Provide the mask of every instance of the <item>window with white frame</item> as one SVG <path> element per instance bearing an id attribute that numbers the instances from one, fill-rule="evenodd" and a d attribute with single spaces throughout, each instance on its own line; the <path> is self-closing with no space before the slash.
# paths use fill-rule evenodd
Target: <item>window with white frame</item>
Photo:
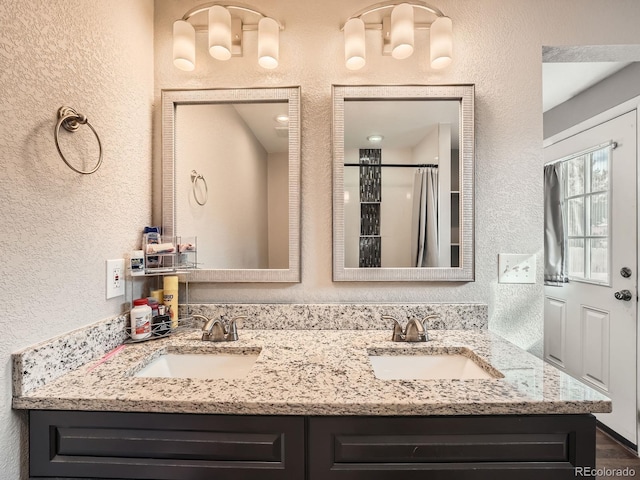
<path id="1" fill-rule="evenodd" d="M 606 284 L 610 284 L 610 147 L 609 146 L 563 160 L 564 196 L 567 242 L 567 258 L 569 280 Z"/>

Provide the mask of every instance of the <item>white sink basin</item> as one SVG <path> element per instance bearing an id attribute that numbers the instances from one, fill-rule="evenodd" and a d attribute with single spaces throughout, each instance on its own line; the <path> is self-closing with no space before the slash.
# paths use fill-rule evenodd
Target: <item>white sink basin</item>
<path id="1" fill-rule="evenodd" d="M 485 379 L 498 378 L 498 375 L 493 374 L 478 365 L 470 358 L 461 354 L 446 354 L 395 355 L 368 355 L 376 378 L 383 380 L 410 380 L 433 379 Z"/>
<path id="2" fill-rule="evenodd" d="M 211 354 L 195 353 L 165 353 L 156 358 L 133 375 L 137 377 L 189 378 L 212 379 L 238 379 L 243 378 L 248 374 L 260 353 L 241 353 L 237 354 L 221 353 Z"/>

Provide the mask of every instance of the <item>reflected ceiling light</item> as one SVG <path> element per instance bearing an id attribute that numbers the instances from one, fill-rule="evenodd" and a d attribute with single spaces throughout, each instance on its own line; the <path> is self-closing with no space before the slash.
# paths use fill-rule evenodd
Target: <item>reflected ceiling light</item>
<path id="1" fill-rule="evenodd" d="M 282 124 L 288 124 L 289 120 L 289 116 L 285 114 L 279 114 L 275 116 L 275 121 Z"/>
<path id="2" fill-rule="evenodd" d="M 415 30 L 430 30 L 430 62 L 432 68 L 439 69 L 448 66 L 452 60 L 453 40 L 452 21 L 438 9 L 420 1 L 410 1 L 400 3 L 388 2 L 375 4 L 362 10 L 351 16 L 343 26 L 345 47 L 345 64 L 348 69 L 355 70 L 362 68 L 366 64 L 365 30 L 378 30 L 382 31 L 383 47 L 383 55 L 391 55 L 397 59 L 404 59 L 410 57 L 413 53 L 415 46 Z M 420 14 L 420 22 L 416 22 L 416 11 L 425 12 Z M 422 21 L 423 16 L 429 17 L 427 21 Z"/>
<path id="3" fill-rule="evenodd" d="M 219 60 L 227 60 L 234 56 L 242 56 L 243 31 L 258 31 L 258 64 L 264 68 L 271 69 L 278 67 L 279 57 L 279 32 L 284 29 L 282 24 L 249 7 L 212 2 L 195 7 L 185 13 L 182 19 L 175 21 L 173 27 L 173 62 L 176 67 L 185 71 L 191 71 L 195 69 L 196 45 L 196 33 L 204 32 L 208 34 L 208 50 L 212 57 Z"/>
<path id="4" fill-rule="evenodd" d="M 368 141 L 374 143 L 378 143 L 380 142 L 385 138 L 381 135 L 375 134 L 367 137 L 367 139 Z"/>

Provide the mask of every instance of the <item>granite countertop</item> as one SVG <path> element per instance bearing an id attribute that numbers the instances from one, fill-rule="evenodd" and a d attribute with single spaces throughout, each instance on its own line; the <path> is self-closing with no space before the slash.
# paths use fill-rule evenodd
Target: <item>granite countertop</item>
<path id="1" fill-rule="evenodd" d="M 389 341 L 391 331 L 369 330 L 241 330 L 237 342 L 214 343 L 201 341 L 201 331 L 187 330 L 163 339 L 124 346 L 99 360 L 89 362 L 43 385 L 14 395 L 13 406 L 18 409 L 41 409 L 236 414 L 297 415 L 473 415 L 498 414 L 575 414 L 612 411 L 610 399 L 487 330 L 431 330 L 429 343 L 398 343 Z M 464 380 L 380 380 L 375 377 L 367 353 L 406 354 L 465 346 L 502 374 L 503 378 Z M 143 378 L 131 376 L 153 358 L 166 350 L 190 353 L 254 351 L 260 349 L 260 355 L 247 376 L 240 380 L 217 379 Z"/>

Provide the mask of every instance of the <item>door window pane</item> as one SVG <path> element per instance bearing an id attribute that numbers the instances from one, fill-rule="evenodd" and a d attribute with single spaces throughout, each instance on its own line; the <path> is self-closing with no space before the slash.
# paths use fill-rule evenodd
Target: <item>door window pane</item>
<path id="1" fill-rule="evenodd" d="M 584 236 L 584 197 L 579 197 L 570 199 L 567 202 L 567 210 L 568 234 L 570 237 L 577 236 Z"/>
<path id="2" fill-rule="evenodd" d="M 607 191 L 609 187 L 609 149 L 607 148 L 592 153 L 591 158 L 591 187 L 590 191 L 593 192 Z"/>
<path id="3" fill-rule="evenodd" d="M 576 195 L 580 195 L 584 193 L 585 160 L 585 156 L 581 156 L 566 161 L 565 165 L 566 171 L 566 176 L 567 196 L 572 197 Z"/>
<path id="4" fill-rule="evenodd" d="M 607 193 L 601 193 L 590 196 L 590 235 L 595 236 L 608 236 L 609 204 Z"/>
<path id="5" fill-rule="evenodd" d="M 591 239 L 590 254 L 590 278 L 593 280 L 606 283 L 609 281 L 609 269 L 608 241 L 605 237 L 604 239 Z"/>
<path id="6" fill-rule="evenodd" d="M 584 267 L 584 239 L 570 239 L 568 242 L 568 268 L 570 277 L 584 277 L 585 270 Z"/>

